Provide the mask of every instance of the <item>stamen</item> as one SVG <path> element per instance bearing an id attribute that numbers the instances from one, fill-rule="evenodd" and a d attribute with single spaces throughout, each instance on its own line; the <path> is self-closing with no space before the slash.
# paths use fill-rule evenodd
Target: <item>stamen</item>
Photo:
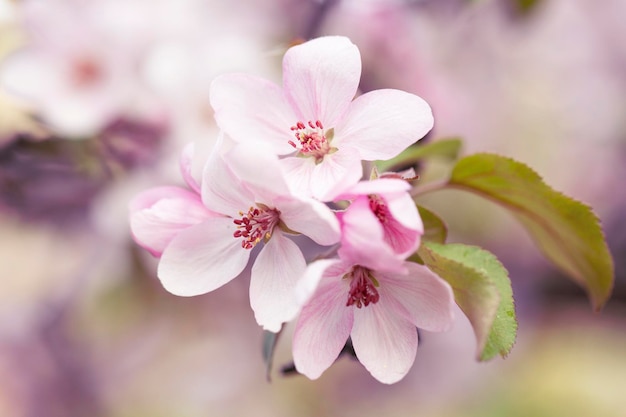
<path id="1" fill-rule="evenodd" d="M 237 230 L 232 234 L 236 238 L 242 238 L 242 247 L 245 249 L 251 249 L 263 239 L 268 239 L 270 238 L 274 228 L 279 222 L 280 215 L 279 211 L 261 204 L 257 204 L 257 207 L 250 207 L 247 213 L 239 212 L 241 219 L 234 219 L 233 223 L 237 226 Z"/>
<path id="2" fill-rule="evenodd" d="M 376 288 L 379 284 L 368 269 L 360 266 L 355 266 L 352 270 L 346 277 L 351 279 L 349 295 L 346 306 L 350 306 L 354 305 L 358 308 L 366 307 L 370 304 L 374 304 L 378 302 L 380 297 Z"/>
<path id="3" fill-rule="evenodd" d="M 302 121 L 298 121 L 295 125 L 290 128 L 294 133 L 296 141 L 289 140 L 288 143 L 300 152 L 303 156 L 311 156 L 317 159 L 315 161 L 320 161 L 327 154 L 331 151 L 328 135 L 324 132 L 323 123 L 318 119 L 316 122 L 308 121 L 306 125 Z"/>

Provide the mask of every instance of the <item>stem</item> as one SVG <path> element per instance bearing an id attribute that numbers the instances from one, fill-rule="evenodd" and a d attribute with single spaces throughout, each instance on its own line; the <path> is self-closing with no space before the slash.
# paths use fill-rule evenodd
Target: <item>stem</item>
<path id="1" fill-rule="evenodd" d="M 415 197 L 432 192 L 444 189 L 449 187 L 448 180 L 441 180 L 437 181 L 434 181 L 424 185 L 413 188 L 410 192 L 411 197 Z"/>

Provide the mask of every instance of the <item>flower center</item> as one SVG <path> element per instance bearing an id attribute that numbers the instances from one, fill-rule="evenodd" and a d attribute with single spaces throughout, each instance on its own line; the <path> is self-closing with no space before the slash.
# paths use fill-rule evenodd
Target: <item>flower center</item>
<path id="1" fill-rule="evenodd" d="M 257 203 L 257 207 L 250 207 L 247 213 L 239 212 L 242 217 L 233 221 L 237 228 L 233 235 L 236 238 L 242 238 L 242 247 L 245 249 L 251 249 L 263 239 L 269 239 L 273 231 L 274 227 L 278 224 L 279 220 L 280 212 L 274 208 L 270 208 L 262 204 Z"/>
<path id="2" fill-rule="evenodd" d="M 90 57 L 82 57 L 73 62 L 71 69 L 71 77 L 74 84 L 80 87 L 86 87 L 91 86 L 99 82 L 102 78 L 104 76 L 103 71 L 98 62 Z"/>
<path id="3" fill-rule="evenodd" d="M 289 140 L 288 142 L 291 146 L 298 150 L 301 155 L 314 157 L 317 162 L 321 161 L 325 155 L 332 151 L 329 140 L 332 139 L 332 129 L 326 133 L 320 120 L 314 122 L 310 121 L 306 124 L 300 121 L 295 125 L 290 128 L 294 133 L 296 141 Z"/>
<path id="4" fill-rule="evenodd" d="M 388 213 L 389 211 L 383 199 L 377 195 L 371 194 L 373 195 L 368 195 L 370 210 L 375 214 L 378 219 L 380 223 L 385 224 L 388 220 Z"/>
<path id="5" fill-rule="evenodd" d="M 370 304 L 374 304 L 378 302 L 380 297 L 376 288 L 379 284 L 368 269 L 360 266 L 355 266 L 350 273 L 346 274 L 346 278 L 351 278 L 349 294 L 346 306 L 350 306 L 354 305 L 358 308 L 361 308 Z"/>

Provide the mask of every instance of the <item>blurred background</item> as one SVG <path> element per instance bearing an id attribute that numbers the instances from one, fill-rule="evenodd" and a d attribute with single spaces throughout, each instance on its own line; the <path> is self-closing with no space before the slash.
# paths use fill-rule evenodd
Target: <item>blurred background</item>
<path id="1" fill-rule="evenodd" d="M 0 416 L 5 417 L 396 416 L 623 416 L 626 412 L 626 188 L 626 1 L 615 0 L 273 0 L 0 0 L 0 327 Z M 128 225 L 127 201 L 138 192 L 154 185 L 183 184 L 177 167 L 181 149 L 191 141 L 200 149 L 209 147 L 218 135 L 208 102 L 208 87 L 217 74 L 241 70 L 280 81 L 281 56 L 292 43 L 327 34 L 347 35 L 359 46 L 363 61 L 362 91 L 397 87 L 423 96 L 432 105 L 437 126 L 425 141 L 461 136 L 465 153 L 485 151 L 510 156 L 535 168 L 551 186 L 593 207 L 601 220 L 616 264 L 615 294 L 601 313 L 594 313 L 583 291 L 545 261 L 519 225 L 504 210 L 464 193 L 447 191 L 422 197 L 422 204 L 440 214 L 450 226 L 450 241 L 477 244 L 495 253 L 510 271 L 520 326 L 516 345 L 508 358 L 477 364 L 474 335 L 460 310 L 453 330 L 439 335 L 422 332 L 415 365 L 404 380 L 390 387 L 379 384 L 356 362 L 344 356 L 316 382 L 297 375 L 281 376 L 279 367 L 290 362 L 290 328 L 280 337 L 271 384 L 267 382 L 261 352 L 262 336 L 249 307 L 246 277 L 207 295 L 180 299 L 163 290 L 156 276 L 156 260 L 132 242 Z M 423 178 L 444 174 L 451 166 L 434 162 L 424 167 Z"/>

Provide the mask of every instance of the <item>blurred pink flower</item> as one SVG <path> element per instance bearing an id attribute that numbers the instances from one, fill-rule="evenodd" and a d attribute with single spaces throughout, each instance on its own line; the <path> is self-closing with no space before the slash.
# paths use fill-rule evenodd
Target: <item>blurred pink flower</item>
<path id="1" fill-rule="evenodd" d="M 423 224 L 413 200 L 407 191 L 411 188 L 409 183 L 401 179 L 389 178 L 381 178 L 371 181 L 360 182 L 342 193 L 336 198 L 342 200 L 352 200 L 350 206 L 343 212 L 338 213 L 342 230 L 342 245 L 339 251 L 340 257 L 350 259 L 360 265 L 373 269 L 379 269 L 389 265 L 396 265 L 400 267 L 402 263 L 389 263 L 388 258 L 395 258 L 401 261 L 414 252 L 419 246 L 423 232 Z"/>
<path id="2" fill-rule="evenodd" d="M 202 201 L 209 210 L 220 215 L 207 218 L 202 222 L 179 232 L 164 249 L 158 268 L 158 275 L 165 288 L 173 294 L 184 296 L 198 295 L 217 289 L 239 275 L 248 263 L 252 248 L 262 241 L 265 243 L 254 263 L 251 273 L 250 300 L 257 322 L 267 330 L 278 332 L 283 323 L 294 318 L 300 307 L 295 294 L 295 285 L 306 270 L 306 263 L 300 248 L 285 235 L 302 233 L 321 245 L 330 245 L 338 242 L 340 237 L 338 220 L 330 209 L 316 200 L 293 197 L 285 181 L 276 157 L 240 145 L 221 155 L 221 146 L 217 146 L 206 166 L 201 187 Z"/>
<path id="3" fill-rule="evenodd" d="M 316 261 L 310 265 L 302 284 L 317 289 L 302 310 L 293 337 L 293 353 L 296 370 L 312 379 L 316 379 L 335 361 L 347 340 L 350 336 L 357 358 L 374 377 L 384 383 L 395 383 L 405 376 L 414 362 L 418 341 L 416 326 L 427 331 L 445 331 L 452 325 L 454 300 L 450 286 L 427 268 L 412 262 L 404 262 L 401 268 L 382 270 L 371 269 L 344 259 Z M 394 272 L 393 269 L 403 269 L 405 272 Z M 392 257 L 388 262 L 398 262 Z"/>
<path id="4" fill-rule="evenodd" d="M 326 201 L 343 189 L 357 182 L 362 176 L 361 160 L 390 159 L 425 135 L 434 125 L 429 105 L 417 96 L 402 91 L 388 89 L 369 92 L 355 99 L 361 72 L 360 50 L 346 37 L 331 36 L 319 38 L 288 49 L 283 60 L 283 88 L 262 78 L 241 74 L 223 75 L 212 82 L 210 98 L 218 125 L 236 141 L 246 143 L 261 141 L 279 155 L 289 155 L 281 161 L 288 173 L 288 179 L 296 190 Z"/>
<path id="5" fill-rule="evenodd" d="M 27 99 L 42 118 L 56 133 L 71 137 L 83 137 L 96 133 L 117 118 L 126 114 L 131 100 L 136 99 L 137 89 L 136 67 L 139 43 L 137 33 L 127 21 L 140 16 L 134 8 L 118 8 L 113 11 L 112 5 L 105 2 L 80 2 L 52 0 L 47 2 L 27 1 L 19 4 L 18 12 L 23 21 L 28 43 L 24 49 L 19 50 L 7 58 L 3 65 L 1 75 L 2 83 L 8 92 Z"/>

